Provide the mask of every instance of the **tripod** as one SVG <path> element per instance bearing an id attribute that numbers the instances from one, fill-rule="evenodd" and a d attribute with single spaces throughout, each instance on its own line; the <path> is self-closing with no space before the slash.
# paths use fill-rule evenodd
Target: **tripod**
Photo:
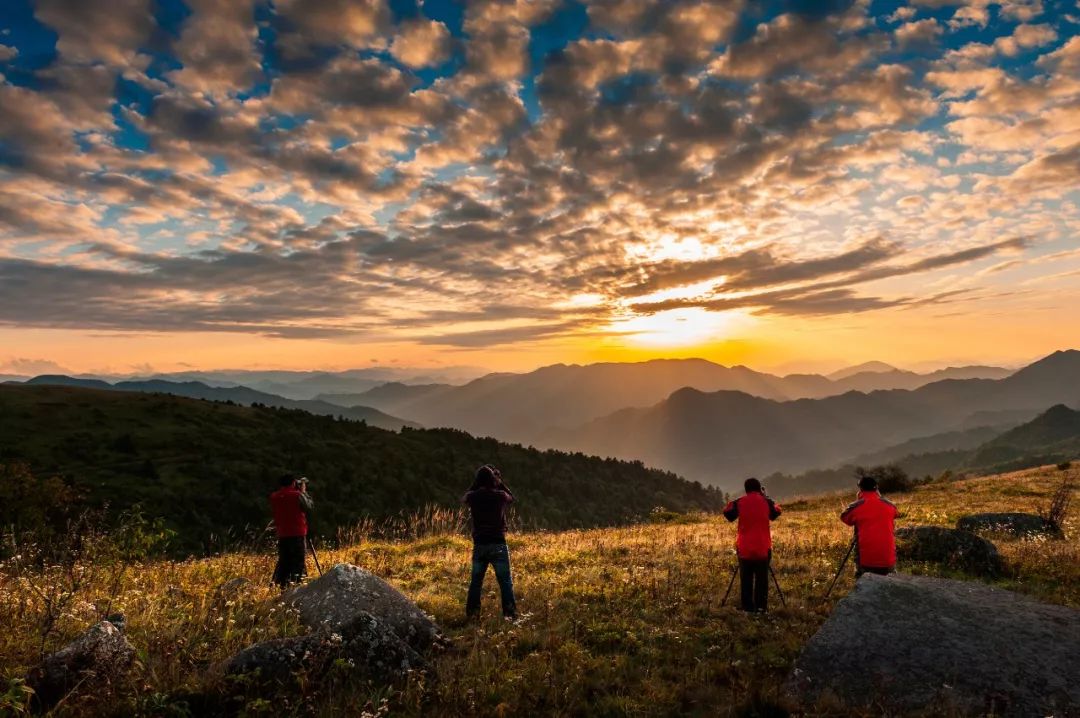
<path id="1" fill-rule="evenodd" d="M 780 587 L 774 571 L 771 565 L 771 560 L 770 558 L 769 572 L 781 602 L 782 606 L 786 608 L 786 601 Z M 737 563 L 732 572 L 730 581 L 720 607 L 724 607 L 729 596 L 740 567 Z"/>
<path id="2" fill-rule="evenodd" d="M 820 603 L 824 603 L 828 598 L 844 568 L 851 554 L 855 547 L 857 539 L 853 538 L 851 543 L 826 593 L 822 598 Z"/>

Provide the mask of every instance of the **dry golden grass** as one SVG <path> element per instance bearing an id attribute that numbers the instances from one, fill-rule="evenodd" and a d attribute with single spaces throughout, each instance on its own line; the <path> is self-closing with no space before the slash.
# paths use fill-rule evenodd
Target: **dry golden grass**
<path id="1" fill-rule="evenodd" d="M 852 585 L 850 565 L 827 604 L 819 602 L 848 545 L 851 533 L 836 517 L 852 496 L 833 495 L 790 502 L 774 528 L 774 566 L 788 604 L 782 609 L 774 590 L 770 598 L 774 610 L 767 617 L 749 617 L 720 603 L 733 567 L 734 527 L 718 516 L 683 517 L 677 521 L 607 529 L 514 535 L 509 542 L 522 621 L 515 625 L 500 621 L 494 576 L 485 585 L 483 622 L 465 623 L 463 613 L 470 544 L 466 536 L 436 532 L 439 522 L 428 516 L 434 534 L 404 541 L 364 540 L 344 548 L 319 552 L 324 567 L 343 561 L 367 568 L 400 588 L 446 628 L 452 647 L 433 659 L 433 672 L 392 690 L 358 684 L 246 704 L 245 714 L 475 716 L 550 715 L 565 716 L 758 715 L 785 702 L 778 689 L 800 649 Z M 59 712 L 171 715 L 199 714 L 198 698 L 212 665 L 254 642 L 302 631 L 295 617 L 273 600 L 278 593 L 266 584 L 274 563 L 269 551 L 184 561 L 151 561 L 125 574 L 113 607 L 126 615 L 128 636 L 140 653 L 133 680 L 121 687 L 120 699 L 103 706 L 90 695 L 72 695 Z M 952 525 L 964 514 L 986 511 L 1038 511 L 1046 506 L 1063 472 L 1047 468 L 922 487 L 911 493 L 891 497 L 902 509 L 901 525 Z M 997 584 L 1057 603 L 1080 607 L 1080 525 L 1075 516 L 1067 523 L 1065 540 L 1024 540 L 994 537 L 1009 571 Z M 8 564 L 0 591 L 0 611 L 7 629 L 0 634 L 0 670 L 8 686 L 7 711 L 16 711 L 20 700 L 14 680 L 37 660 L 37 628 L 41 606 L 25 582 L 43 577 L 13 577 Z M 53 650 L 97 619 L 110 591 L 100 580 L 79 593 L 48 643 Z M 239 575 L 250 579 L 253 585 L 231 598 L 215 598 L 215 587 Z M 901 570 L 944 575 L 934 566 L 916 565 Z"/>

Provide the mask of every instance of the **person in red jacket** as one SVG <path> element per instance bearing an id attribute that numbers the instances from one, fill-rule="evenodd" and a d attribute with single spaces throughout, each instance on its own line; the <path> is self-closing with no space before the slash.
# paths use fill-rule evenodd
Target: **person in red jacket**
<path id="1" fill-rule="evenodd" d="M 765 494 L 764 489 L 757 478 L 749 478 L 744 482 L 745 496 L 728 503 L 723 512 L 728 521 L 738 520 L 737 541 L 736 545 L 739 564 L 742 609 L 749 612 L 765 612 L 767 608 L 769 571 L 772 550 L 770 523 L 781 515 L 781 508 Z"/>
<path id="2" fill-rule="evenodd" d="M 865 476 L 860 479 L 858 499 L 844 510 L 839 518 L 846 524 L 855 528 L 855 544 L 856 578 L 866 572 L 884 575 L 894 571 L 896 560 L 895 537 L 894 538 L 895 521 L 898 511 L 896 506 L 879 494 L 876 481 L 873 477 Z"/>
<path id="3" fill-rule="evenodd" d="M 278 559 L 273 576 L 274 582 L 283 588 L 293 583 L 299 583 L 306 574 L 306 539 L 308 531 L 307 514 L 313 507 L 313 503 L 307 491 L 307 479 L 290 474 L 282 477 L 279 489 L 270 495 L 270 501 L 273 514 L 273 521 L 278 539 Z"/>

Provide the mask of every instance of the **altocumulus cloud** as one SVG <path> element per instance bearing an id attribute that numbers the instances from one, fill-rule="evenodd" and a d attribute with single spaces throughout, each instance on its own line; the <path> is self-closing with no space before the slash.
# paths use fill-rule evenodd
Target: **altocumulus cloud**
<path id="1" fill-rule="evenodd" d="M 1062 272 L 1051 260 L 1076 241 L 1080 224 L 1080 45 L 1075 4 L 1051 0 L 919 0 L 877 15 L 869 1 L 772 3 L 676 0 L 478 0 L 467 4 L 234 0 L 185 0 L 182 12 L 166 12 L 148 0 L 90 3 L 71 0 L 11 0 L 0 12 L 10 29 L 0 46 L 0 325 L 108 330 L 245 332 L 287 337 L 354 337 L 471 347 L 536 341 L 601 331 L 615 318 L 686 308 L 791 315 L 830 315 L 979 302 L 1002 290 L 1000 277 L 1012 271 Z"/>

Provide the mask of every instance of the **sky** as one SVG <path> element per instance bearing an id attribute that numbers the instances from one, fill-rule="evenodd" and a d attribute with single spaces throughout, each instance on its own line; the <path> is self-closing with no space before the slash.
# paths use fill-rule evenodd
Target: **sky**
<path id="1" fill-rule="evenodd" d="M 1020 363 L 1080 342 L 1080 4 L 1074 0 L 801 0 L 700 2 L 667 0 L 108 0 L 5 0 L 0 6 L 0 373 L 56 366 L 76 371 L 468 365 L 517 371 L 551 363 L 699 356 L 728 364 L 811 369 L 875 359 L 913 368 L 960 363 Z"/>

